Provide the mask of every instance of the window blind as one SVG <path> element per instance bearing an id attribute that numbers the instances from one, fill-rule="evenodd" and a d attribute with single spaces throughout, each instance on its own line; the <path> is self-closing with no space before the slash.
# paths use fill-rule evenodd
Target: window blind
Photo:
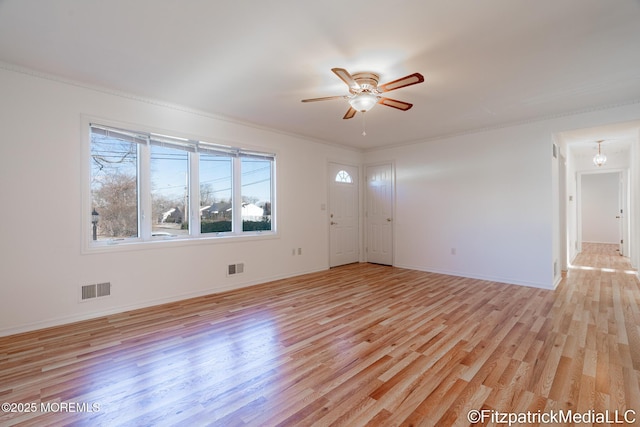
<path id="1" fill-rule="evenodd" d="M 275 154 L 255 151 L 205 142 L 158 134 L 133 131 L 91 123 L 90 127 L 92 135 L 100 135 L 108 138 L 112 138 L 139 144 L 147 144 L 183 150 L 190 152 L 195 152 L 227 157 L 241 157 L 268 160 L 275 160 Z"/>
<path id="2" fill-rule="evenodd" d="M 192 152 L 196 152 L 197 141 L 195 141 L 179 138 L 162 135 L 154 134 L 150 134 L 150 143 L 153 145 L 169 148 L 177 149 Z"/>
<path id="3" fill-rule="evenodd" d="M 122 140 L 129 142 L 141 144 L 146 144 L 149 138 L 148 134 L 141 133 L 135 132 L 114 128 L 94 124 L 90 124 L 91 133 L 94 135 L 100 135 L 109 138 L 117 139 Z"/>

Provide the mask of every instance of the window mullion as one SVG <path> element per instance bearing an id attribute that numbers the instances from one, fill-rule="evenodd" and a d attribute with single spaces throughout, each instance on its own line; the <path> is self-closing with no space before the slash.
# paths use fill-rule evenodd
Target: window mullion
<path id="1" fill-rule="evenodd" d="M 139 181 L 140 231 L 140 236 L 143 241 L 150 240 L 152 233 L 152 213 L 150 163 L 150 147 L 148 143 L 143 145 L 139 144 L 139 153 L 140 153 L 138 166 L 139 168 Z"/>
<path id="2" fill-rule="evenodd" d="M 271 194 L 271 201 L 270 199 L 271 205 L 270 204 L 271 211 L 271 231 L 276 231 L 276 207 L 277 203 L 275 203 L 276 197 L 276 172 L 275 159 L 272 159 L 271 162 L 270 186 Z"/>
<path id="3" fill-rule="evenodd" d="M 241 158 L 237 156 L 233 158 L 232 184 L 233 194 L 232 204 L 233 208 L 232 209 L 233 221 L 232 230 L 234 234 L 241 234 L 243 230 L 242 217 L 242 184 L 241 177 L 242 173 L 241 166 Z"/>
<path id="4" fill-rule="evenodd" d="M 189 153 L 189 186 L 188 190 L 189 198 L 189 211 L 190 215 L 189 222 L 189 227 L 190 235 L 196 237 L 200 236 L 201 232 L 200 219 L 200 194 L 199 187 L 200 189 L 199 168 L 199 155 L 196 153 Z"/>

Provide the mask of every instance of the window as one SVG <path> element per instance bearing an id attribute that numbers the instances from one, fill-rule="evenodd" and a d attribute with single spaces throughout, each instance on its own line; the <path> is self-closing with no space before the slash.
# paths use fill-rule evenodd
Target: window
<path id="1" fill-rule="evenodd" d="M 151 217 L 152 236 L 188 235 L 189 201 L 189 188 L 188 184 L 189 170 L 189 152 L 178 148 L 163 145 L 152 140 L 150 147 L 151 210 Z"/>
<path id="2" fill-rule="evenodd" d="M 124 238 L 139 237 L 139 223 L 138 218 L 139 208 L 138 175 L 139 143 L 146 142 L 132 134 L 111 131 L 100 128 L 92 128 L 91 143 L 91 192 L 92 208 L 98 210 L 99 215 L 98 238 Z M 97 224 L 93 223 L 95 237 Z"/>
<path id="3" fill-rule="evenodd" d="M 239 235 L 274 231 L 272 220 L 275 155 L 169 136 L 124 130 L 95 124 L 90 124 L 90 146 L 91 168 L 90 175 L 91 211 L 99 214 L 91 219 L 93 244 Z"/>
<path id="4" fill-rule="evenodd" d="M 232 184 L 233 158 L 221 155 L 205 153 L 200 153 L 199 158 L 199 170 L 201 179 L 199 185 L 200 199 L 200 231 L 204 234 L 211 233 L 232 232 Z"/>
<path id="5" fill-rule="evenodd" d="M 242 201 L 242 207 L 241 214 L 243 231 L 271 230 L 271 207 L 272 203 L 271 188 L 272 162 L 271 160 L 249 156 L 241 159 Z"/>
<path id="6" fill-rule="evenodd" d="M 335 181 L 341 183 L 353 183 L 353 182 L 352 178 L 348 172 L 344 170 L 340 170 L 337 174 L 335 178 Z"/>

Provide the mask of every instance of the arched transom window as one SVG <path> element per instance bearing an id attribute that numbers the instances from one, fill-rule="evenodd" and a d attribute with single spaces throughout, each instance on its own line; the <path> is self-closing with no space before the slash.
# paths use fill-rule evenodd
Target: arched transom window
<path id="1" fill-rule="evenodd" d="M 353 183 L 353 182 L 352 178 L 348 172 L 344 170 L 340 170 L 337 174 L 335 178 L 336 183 L 337 182 L 344 183 Z"/>

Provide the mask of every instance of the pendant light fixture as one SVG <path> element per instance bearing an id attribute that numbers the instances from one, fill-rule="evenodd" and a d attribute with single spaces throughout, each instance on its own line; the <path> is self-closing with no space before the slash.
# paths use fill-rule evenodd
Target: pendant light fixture
<path id="1" fill-rule="evenodd" d="M 593 161 L 595 165 L 599 167 L 603 166 L 606 162 L 607 158 L 606 155 L 602 154 L 601 149 L 601 144 L 604 140 L 599 140 L 598 142 L 597 140 L 598 146 L 598 153 L 593 157 Z"/>

